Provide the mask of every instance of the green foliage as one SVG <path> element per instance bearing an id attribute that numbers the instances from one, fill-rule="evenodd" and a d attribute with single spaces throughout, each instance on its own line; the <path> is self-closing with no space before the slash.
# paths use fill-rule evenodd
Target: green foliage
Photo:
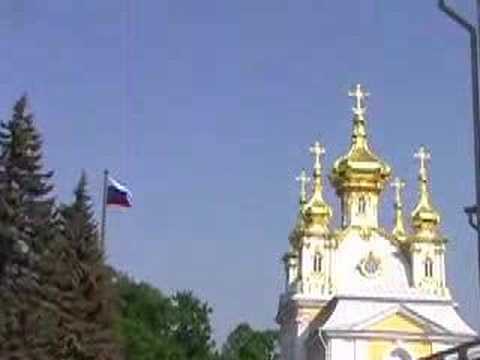
<path id="1" fill-rule="evenodd" d="M 98 252 L 97 256 L 101 256 L 101 250 L 99 246 L 99 240 L 96 222 L 94 218 L 94 213 L 91 199 L 88 193 L 87 184 L 87 178 L 86 174 L 83 170 L 74 193 L 74 201 L 68 206 L 64 205 L 61 209 L 61 214 L 63 221 L 63 233 L 65 237 L 71 241 L 79 256 L 85 258 L 89 256 L 84 252 L 89 248 Z M 97 257 L 93 255 L 92 260 L 96 261 Z"/>
<path id="2" fill-rule="evenodd" d="M 160 291 L 145 283 L 136 283 L 124 276 L 120 276 L 117 283 L 122 302 L 122 317 L 120 321 L 120 329 L 126 345 L 126 355 L 128 360 L 152 360 L 156 359 L 175 360 L 193 359 L 202 360 L 209 360 L 214 358 L 214 344 L 211 337 L 212 333 L 210 322 L 211 309 L 207 304 L 203 303 L 190 292 L 180 292 L 170 297 L 166 296 Z"/>
<path id="3" fill-rule="evenodd" d="M 53 173 L 43 170 L 42 159 L 42 142 L 33 120 L 33 116 L 27 110 L 27 100 L 25 96 L 15 103 L 11 119 L 0 124 L 0 248 L 2 252 L 0 256 L 0 306 L 3 311 L 0 315 L 0 351 L 5 358 L 29 358 L 47 359 L 47 341 L 53 339 L 53 333 L 49 331 L 49 307 L 43 305 L 47 289 L 42 287 L 42 279 L 39 267 L 46 250 L 45 245 L 54 238 L 56 231 L 53 202 L 49 195 L 53 186 L 49 183 Z"/>
<path id="4" fill-rule="evenodd" d="M 69 360 L 153 360 L 265 360 L 276 358 L 277 333 L 272 331 L 255 331 L 246 324 L 239 325 L 229 336 L 220 356 L 216 351 L 212 335 L 211 320 L 212 308 L 189 291 L 179 292 L 169 297 L 146 283 L 136 283 L 106 267 L 85 173 L 81 175 L 71 203 L 57 207 L 51 196 L 52 187 L 52 172 L 43 170 L 42 157 L 42 140 L 27 106 L 25 95 L 16 103 L 10 121 L 0 123 L 0 359 Z"/>
<path id="5" fill-rule="evenodd" d="M 63 359 L 82 360 L 121 359 L 118 339 L 113 335 L 115 299 L 111 278 L 111 271 L 105 266 L 102 252 L 100 248 L 90 198 L 87 191 L 86 176 L 83 174 L 76 189 L 74 201 L 58 209 L 50 195 L 52 172 L 42 170 L 42 142 L 31 115 L 27 110 L 27 98 L 23 97 L 15 104 L 11 120 L 0 125 L 0 251 L 0 309 L 0 357 L 8 359 Z"/>
<path id="6" fill-rule="evenodd" d="M 227 340 L 222 349 L 221 360 L 269 360 L 278 358 L 277 349 L 278 333 L 272 330 L 260 331 L 253 330 L 248 324 L 242 323 L 233 330 L 228 337 Z"/>
<path id="7" fill-rule="evenodd" d="M 98 237 L 97 225 L 94 219 L 90 197 L 87 190 L 87 180 L 83 172 L 74 193 L 74 201 L 70 204 L 61 207 L 61 230 L 60 237 L 52 247 L 53 257 L 50 262 L 58 267 L 48 276 L 49 284 L 56 290 L 54 296 L 48 300 L 57 305 L 58 327 L 60 331 L 58 338 L 63 339 L 63 344 L 52 346 L 62 353 L 76 354 L 74 359 L 97 359 L 101 356 L 106 359 L 117 359 L 119 355 L 118 339 L 114 335 L 113 331 L 116 314 L 116 305 L 115 294 L 112 281 L 113 273 L 104 263 L 103 254 Z"/>
<path id="8" fill-rule="evenodd" d="M 0 123 L 0 193 L 11 211 L 9 222 L 19 230 L 22 236 L 22 241 L 35 250 L 39 250 L 42 241 L 48 240 L 54 235 L 53 218 L 53 201 L 50 197 L 53 186 L 50 182 L 54 172 L 43 170 L 42 139 L 35 125 L 33 116 L 28 110 L 28 102 L 26 96 L 22 96 L 13 107 L 13 112 L 9 121 Z"/>
<path id="9" fill-rule="evenodd" d="M 207 303 L 203 303 L 190 292 L 178 292 L 171 298 L 175 315 L 175 321 L 173 329 L 173 335 L 177 342 L 183 346 L 188 359 L 205 359 L 209 358 L 214 346 L 212 339 L 212 329 L 210 323 L 210 316 L 212 312 L 212 308 Z"/>

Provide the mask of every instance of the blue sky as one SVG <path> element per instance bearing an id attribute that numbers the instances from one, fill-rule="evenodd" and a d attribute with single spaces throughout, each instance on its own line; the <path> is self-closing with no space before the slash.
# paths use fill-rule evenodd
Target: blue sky
<path id="1" fill-rule="evenodd" d="M 406 200 L 409 211 L 415 205 L 417 164 L 411 155 L 420 144 L 428 145 L 434 155 L 431 169 L 433 198 L 443 216 L 443 230 L 450 240 L 448 251 L 448 280 L 464 317 L 479 328 L 479 305 L 475 234 L 469 228 L 461 208 L 473 202 L 472 129 L 467 35 L 436 9 L 436 1 L 269 0 L 95 1 L 4 0 L 0 4 L 0 116 L 7 118 L 13 103 L 24 91 L 30 95 L 32 107 L 45 138 L 46 164 L 55 170 L 58 198 L 67 200 L 82 168 L 88 171 L 94 196 L 99 204 L 102 172 L 105 167 L 132 188 L 136 206 L 127 212 L 110 211 L 108 227 L 108 250 L 110 261 L 119 268 L 168 291 L 189 288 L 213 305 L 216 336 L 220 341 L 239 321 L 248 321 L 258 327 L 272 327 L 283 279 L 280 257 L 287 248 L 287 236 L 296 215 L 298 190 L 293 179 L 301 168 L 312 164 L 307 148 L 317 138 L 327 146 L 326 167 L 349 147 L 351 126 L 351 100 L 345 95 L 353 83 L 362 82 L 370 91 L 369 130 L 374 148 L 393 166 L 395 174 L 407 179 Z M 382 221 L 388 229 L 392 222 L 392 195 L 390 190 L 384 196 Z M 473 1 L 450 0 L 462 12 L 473 19 Z M 338 201 L 328 187 L 327 198 L 332 205 Z"/>

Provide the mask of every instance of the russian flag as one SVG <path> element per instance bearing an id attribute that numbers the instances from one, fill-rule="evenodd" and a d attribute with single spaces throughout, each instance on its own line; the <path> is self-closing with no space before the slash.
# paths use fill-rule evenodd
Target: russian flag
<path id="1" fill-rule="evenodd" d="M 130 191 L 123 185 L 111 177 L 108 177 L 107 196 L 106 205 L 114 205 L 122 207 L 132 207 L 132 195 Z"/>

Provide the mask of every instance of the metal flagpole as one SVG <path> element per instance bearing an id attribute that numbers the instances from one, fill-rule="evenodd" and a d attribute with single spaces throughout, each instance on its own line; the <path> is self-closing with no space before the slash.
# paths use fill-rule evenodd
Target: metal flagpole
<path id="1" fill-rule="evenodd" d="M 469 33 L 470 39 L 471 73 L 473 121 L 474 143 L 474 159 L 476 200 L 475 205 L 464 208 L 469 220 L 469 224 L 477 231 L 477 256 L 479 276 L 480 278 L 480 124 L 479 69 L 479 50 L 478 35 L 476 26 L 470 23 L 453 9 L 446 4 L 445 0 L 439 0 L 438 4 L 440 9 L 454 21 Z M 480 0 L 477 0 L 477 15 L 480 22 Z"/>
<path id="2" fill-rule="evenodd" d="M 106 222 L 106 214 L 107 202 L 108 182 L 109 172 L 106 168 L 104 171 L 103 196 L 102 205 L 101 233 L 101 243 L 100 243 L 102 251 L 105 252 L 105 244 Z"/>

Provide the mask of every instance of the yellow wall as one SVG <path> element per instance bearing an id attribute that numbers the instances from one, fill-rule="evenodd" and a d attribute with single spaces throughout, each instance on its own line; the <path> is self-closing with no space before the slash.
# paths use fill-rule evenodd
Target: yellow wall
<path id="1" fill-rule="evenodd" d="M 397 313 L 385 319 L 384 319 L 370 327 L 369 330 L 376 331 L 401 331 L 411 333 L 424 333 L 425 329 L 412 320 L 403 315 Z"/>
<path id="2" fill-rule="evenodd" d="M 388 359 L 390 353 L 398 347 L 398 345 L 395 341 L 381 340 L 373 341 L 369 344 L 368 354 L 369 354 L 368 360 L 383 360 Z M 402 348 L 409 352 L 414 358 L 418 358 L 426 356 L 432 354 L 432 346 L 430 342 L 426 341 L 406 341 L 401 344 Z"/>
<path id="3" fill-rule="evenodd" d="M 368 330 L 375 331 L 390 331 L 412 333 L 422 334 L 426 330 L 420 325 L 403 315 L 397 313 L 371 326 Z M 369 360 L 383 360 L 388 359 L 389 354 L 399 346 L 395 340 L 375 340 L 370 342 L 368 350 Z M 418 358 L 432 354 L 432 344 L 428 341 L 404 341 L 401 346 L 413 356 Z"/>

